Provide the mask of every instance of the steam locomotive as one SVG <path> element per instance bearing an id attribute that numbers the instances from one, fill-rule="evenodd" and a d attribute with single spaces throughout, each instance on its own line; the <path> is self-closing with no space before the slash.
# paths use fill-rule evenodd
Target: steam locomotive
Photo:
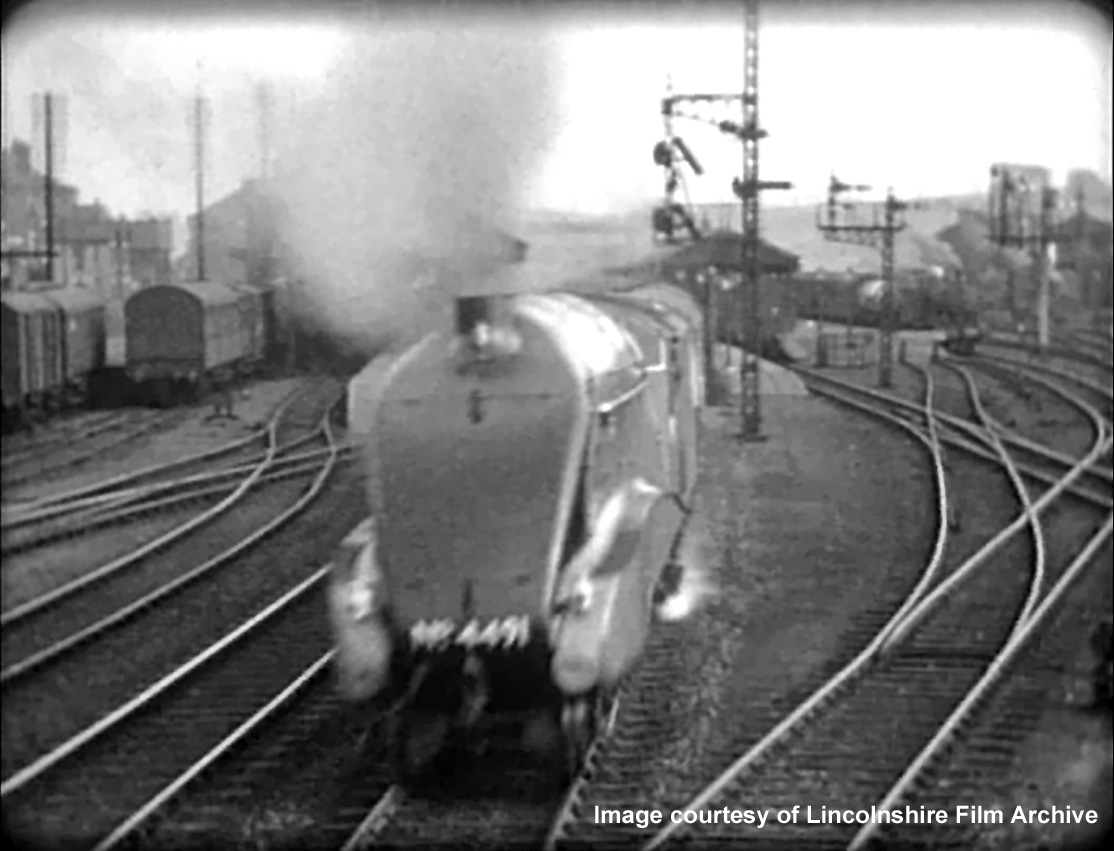
<path id="1" fill-rule="evenodd" d="M 694 561 L 690 519 L 698 466 L 698 424 L 705 394 L 699 365 L 702 313 L 686 292 L 667 283 L 590 297 L 563 293 L 467 296 L 455 301 L 455 328 L 433 333 L 379 368 L 367 457 L 371 519 L 349 535 L 332 561 L 327 607 L 337 646 L 335 665 L 340 693 L 357 705 L 377 695 L 398 707 L 390 737 L 400 777 L 414 779 L 452 740 L 510 724 L 524 730 L 540 717 L 561 733 L 566 769 L 574 774 L 610 710 L 617 686 L 640 658 L 653 623 L 677 600 L 683 574 Z"/>

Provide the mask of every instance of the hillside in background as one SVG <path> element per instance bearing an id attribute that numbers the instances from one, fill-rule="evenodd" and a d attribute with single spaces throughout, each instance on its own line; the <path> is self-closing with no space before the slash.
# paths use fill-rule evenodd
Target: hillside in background
<path id="1" fill-rule="evenodd" d="M 1028 298 L 1030 260 L 1025 252 L 990 245 L 985 194 L 973 194 L 911 199 L 905 218 L 907 226 L 895 239 L 896 269 L 926 270 L 936 266 L 945 270 L 962 270 L 971 302 L 1007 308 L 1012 298 L 1022 302 Z M 575 281 L 606 267 L 648 266 L 677 249 L 654 245 L 650 231 L 650 205 L 646 209 L 601 218 L 545 211 L 530 214 L 520 235 L 531 244 L 525 272 L 540 288 Z M 880 253 L 873 248 L 829 242 L 818 229 L 816 206 L 766 206 L 761 212 L 762 238 L 800 257 L 802 271 L 874 276 L 880 272 Z M 1108 222 L 1114 219 L 1114 192 L 1091 171 L 1070 172 L 1063 193 L 1065 218 L 1075 214 L 1078 189 L 1083 189 L 1083 207 L 1089 216 Z M 727 204 L 701 209 L 697 214 L 708 228 L 739 228 L 739 205 Z M 1055 272 L 1053 277 L 1062 294 L 1074 297 L 1072 273 Z"/>

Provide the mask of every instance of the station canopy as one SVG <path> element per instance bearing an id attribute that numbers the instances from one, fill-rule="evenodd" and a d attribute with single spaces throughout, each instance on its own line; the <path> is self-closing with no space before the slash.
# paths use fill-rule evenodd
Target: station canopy
<path id="1" fill-rule="evenodd" d="M 741 272 L 743 257 L 743 235 L 733 231 L 717 231 L 681 249 L 661 262 L 665 272 L 699 271 L 713 266 L 723 271 Z M 763 240 L 759 240 L 759 259 L 762 275 L 777 275 L 794 274 L 799 270 L 800 258 L 791 253 L 776 247 Z"/>

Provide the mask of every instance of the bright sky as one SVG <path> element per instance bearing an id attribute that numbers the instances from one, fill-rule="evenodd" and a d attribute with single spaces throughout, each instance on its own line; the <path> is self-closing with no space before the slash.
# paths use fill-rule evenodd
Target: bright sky
<path id="1" fill-rule="evenodd" d="M 823 195 L 829 172 L 910 196 L 984 191 L 991 162 L 1047 164 L 1060 179 L 1069 168 L 1088 168 L 1111 180 L 1111 32 L 1109 23 L 1073 3 L 950 4 L 910 14 L 908 5 L 819 5 L 764 3 L 761 36 L 761 124 L 770 134 L 760 147 L 763 178 L 791 180 L 794 191 L 768 194 L 767 202 L 813 202 Z M 85 202 L 98 198 L 116 213 L 189 212 L 193 204 L 188 100 L 200 78 L 213 104 L 207 177 L 212 197 L 231 190 L 258 167 L 253 85 L 267 79 L 277 91 L 274 123 L 330 81 L 340 56 L 358 39 L 333 16 L 318 22 L 199 21 L 157 16 L 124 24 L 116 5 L 97 15 L 95 1 L 83 17 L 58 17 L 36 26 L 7 26 L 4 33 L 4 139 L 30 136 L 32 92 L 49 89 L 69 95 L 66 179 L 78 186 Z M 742 81 L 741 7 L 735 21 L 690 23 L 611 16 L 562 20 L 550 35 L 556 51 L 552 94 L 555 133 L 532 178 L 530 199 L 535 205 L 596 213 L 648 203 L 661 195 L 662 177 L 650 157 L 663 129 L 658 106 L 669 74 L 677 91 L 738 91 Z M 740 145 L 703 125 L 680 121 L 675 126 L 709 171 L 690 184 L 697 200 L 726 200 L 731 178 L 741 172 Z M 374 50 L 374 31 L 358 43 Z"/>

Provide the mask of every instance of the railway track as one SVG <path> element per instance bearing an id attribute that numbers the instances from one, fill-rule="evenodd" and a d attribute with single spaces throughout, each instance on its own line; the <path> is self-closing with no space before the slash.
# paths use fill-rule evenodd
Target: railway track
<path id="1" fill-rule="evenodd" d="M 40 604 L 80 589 L 86 584 L 116 573 L 162 551 L 228 511 L 256 485 L 278 483 L 311 469 L 312 456 L 296 459 L 294 451 L 320 438 L 319 427 L 279 445 L 278 425 L 296 404 L 314 406 L 320 401 L 296 391 L 282 401 L 268 424 L 257 433 L 173 462 L 144 468 L 72 491 L 38 509 L 9 516 L 0 536 L 0 550 L 5 558 L 5 604 L 0 625 L 6 624 L 26 601 L 12 602 L 51 584 L 47 575 L 60 577 Z M 142 519 L 120 538 L 124 548 L 102 539 L 94 549 L 105 562 L 93 570 L 58 561 L 65 551 L 28 554 L 48 544 L 66 542 L 71 549 L 77 543 L 71 539 Z M 179 477 L 143 485 L 134 484 L 146 478 L 217 460 L 217 469 L 206 474 Z M 263 452 L 242 456 L 261 436 L 267 448 Z M 244 457 L 239 466 L 226 466 L 237 454 Z M 227 494 L 215 504 L 205 505 L 222 493 Z M 351 450 L 343 451 L 342 461 L 351 457 Z M 30 576 L 33 570 L 33 581 L 21 581 L 21 576 Z M 165 520 L 180 521 L 168 528 Z"/>
<path id="2" fill-rule="evenodd" d="M 1081 375 L 1079 370 L 1056 366 L 1048 362 L 1037 362 L 1030 358 L 1020 358 L 1010 355 L 1018 350 L 1006 349 L 996 355 L 985 352 L 980 353 L 980 360 L 992 362 L 1019 371 L 1030 373 L 1038 373 L 1077 388 L 1094 400 L 1094 403 L 1100 406 L 1106 420 L 1110 421 L 1114 413 L 1114 397 L 1109 376 L 1103 378 Z"/>
<path id="3" fill-rule="evenodd" d="M 936 504 L 936 525 L 929 552 L 920 570 L 901 569 L 883 574 L 870 605 L 854 622 L 854 627 L 843 636 L 833 661 L 788 695 L 785 701 L 771 702 L 766 695 L 756 695 L 749 705 L 725 707 L 718 713 L 725 730 L 725 740 L 743 748 L 777 723 L 787 701 L 790 706 L 814 691 L 834 671 L 854 660 L 866 659 L 876 652 L 884 637 L 932 583 L 940 569 L 948 532 L 948 486 L 941 455 L 932 434 L 887 413 L 888 420 L 912 436 L 928 455 Z M 545 848 L 633 845 L 646 837 L 646 831 L 635 826 L 599 823 L 595 816 L 597 809 L 639 810 L 651 807 L 667 813 L 683 807 L 700 771 L 691 769 L 683 780 L 646 789 L 643 770 L 648 750 L 638 732 L 620 723 L 612 737 L 606 740 L 590 755 L 588 769 L 574 784 L 547 838 Z M 722 755 L 709 754 L 701 761 L 721 768 Z M 650 712 L 643 723 L 652 725 L 661 721 Z M 814 589 L 816 598 L 825 599 L 823 587 Z M 726 575 L 734 573 L 733 565 L 727 564 Z M 838 681 L 830 692 L 839 690 Z M 825 693 L 817 701 L 828 699 Z"/>
<path id="4" fill-rule="evenodd" d="M 326 688 L 324 675 L 331 653 L 318 616 L 316 633 L 308 621 L 292 629 L 285 641 L 303 644 L 304 653 L 277 678 L 268 679 L 285 644 L 277 638 L 272 643 L 260 632 L 258 661 L 225 674 L 221 688 L 192 685 L 190 693 L 198 698 L 192 709 L 155 710 L 161 700 L 171 701 L 189 679 L 232 642 L 193 666 L 182 666 L 180 678 L 123 715 L 140 719 L 122 733 L 115 725 L 74 748 L 85 752 L 93 767 L 71 781 L 66 774 L 58 782 L 62 793 L 49 785 L 28 793 L 38 776 L 15 784 L 5 779 L 4 798 L 31 794 L 32 802 L 64 805 L 79 800 L 78 789 L 91 782 L 114 789 L 112 806 L 79 821 L 83 835 L 103 837 L 99 850 L 130 842 L 157 847 L 195 837 L 263 843 L 269 831 L 288 843 L 292 824 L 320 843 L 323 824 L 327 845 L 348 848 L 387 843 L 455 841 L 457 845 L 532 842 L 548 833 L 547 846 L 634 839 L 587 822 L 592 806 L 645 808 L 648 801 L 662 801 L 643 786 L 652 747 L 668 737 L 670 703 L 686 673 L 685 659 L 677 651 L 686 645 L 687 623 L 665 625 L 655 635 L 643 664 L 621 693 L 608 732 L 593 746 L 586 771 L 576 782 L 563 803 L 552 795 L 516 802 L 493 804 L 489 795 L 479 795 L 476 801 L 411 796 L 389 783 L 388 775 L 361 759 L 359 767 L 344 767 L 362 722 L 344 721 L 345 732 L 337 735 L 335 720 L 342 713 Z M 725 773 L 742 800 L 761 801 L 771 809 L 770 779 L 775 780 L 774 797 L 795 801 L 807 800 L 792 766 L 778 766 L 800 755 L 782 753 L 786 733 L 807 744 L 805 759 L 825 758 L 838 769 L 862 759 L 861 746 L 869 737 L 832 747 L 824 731 L 879 720 L 876 716 L 857 714 L 853 706 L 894 706 L 895 685 L 906 687 L 912 676 L 943 681 L 903 696 L 902 708 L 922 702 L 936 704 L 935 720 L 955 704 L 956 692 L 975 678 L 976 686 L 949 719 L 950 729 L 933 737 L 927 720 L 913 721 L 930 739 L 928 745 L 907 761 L 912 767 L 900 784 L 871 799 L 885 809 L 927 793 L 916 784 L 940 766 L 936 752 L 966 715 L 956 714 L 978 704 L 1009 666 L 1032 646 L 1030 638 L 1055 612 L 1065 592 L 1100 546 L 1109 546 L 1110 520 L 1073 564 L 1064 569 L 1053 592 L 1037 593 L 1051 584 L 1049 578 L 1017 588 L 1017 617 L 999 620 L 996 636 L 987 636 L 985 645 L 955 653 L 955 624 L 967 623 L 972 611 L 983 613 L 986 600 L 956 604 L 954 596 L 937 594 L 943 547 L 949 516 L 946 480 L 939 445 L 946 443 L 1007 465 L 1006 450 L 993 425 L 945 426 L 928 401 L 917 415 L 889 401 L 886 416 L 918 435 L 933 454 L 937 478 L 938 546 L 914 588 L 903 597 L 893 596 L 897 609 L 882 607 L 863 624 L 862 635 L 874 637 L 866 649 L 811 697 L 806 711 L 795 713 L 774 728 L 775 738 L 764 737 Z M 316 737 L 326 727 L 334 733 L 325 764 L 304 776 L 271 783 L 274 798 L 247 808 L 252 815 L 244 826 L 245 777 L 269 776 L 291 744 L 306 753 L 317 752 Z M 133 739 L 149 743 L 161 729 L 163 738 L 190 728 L 191 711 L 203 719 L 190 756 L 176 755 L 172 766 L 149 772 L 153 777 L 119 779 L 127 771 L 121 766 L 152 759 Z M 852 836 L 847 825 L 809 825 L 794 831 L 792 825 L 778 827 L 781 840 L 813 843 L 822 831 L 829 840 L 867 842 L 873 835 Z M 846 403 L 880 414 L 877 398 L 867 403 L 854 387 L 834 391 Z M 1014 530 L 1035 529 L 1034 518 L 1053 500 L 1029 502 Z M 950 578 L 972 576 L 965 588 L 978 590 L 985 567 L 966 565 L 954 569 Z M 214 711 L 213 695 L 238 690 L 251 698 Z M 503 779 L 522 787 L 542 778 L 534 767 Z M 321 793 L 322 778 L 360 779 L 358 792 L 350 782 Z M 312 807 L 290 808 L 290 802 L 316 790 L 320 801 Z M 1069 473 L 1080 479 L 1091 465 L 1093 451 Z M 293 597 L 284 597 L 282 611 L 296 611 L 302 588 Z M 873 789 L 877 787 L 885 771 L 869 764 Z M 1063 492 L 1068 489 L 1067 477 L 1045 471 Z M 676 838 L 667 830 L 653 839 L 648 848 Z M 843 795 L 854 799 L 865 784 L 859 777 L 858 786 Z M 324 575 L 311 574 L 307 588 L 317 587 Z M 735 830 L 720 836 L 733 841 L 746 836 Z M 772 830 L 751 836 L 766 845 Z M 243 671 L 268 671 L 258 682 Z M 838 799 L 825 788 L 822 799 L 827 805 Z M 764 792 L 750 796 L 740 780 Z M 1070 459 L 1048 464 L 1060 473 Z M 1020 471 L 1012 477 L 1021 502 Z M 271 734 L 283 728 L 281 748 Z M 889 734 L 905 742 L 907 729 Z M 823 786 L 829 779 L 814 777 L 814 788 Z M 680 810 L 686 800 L 669 801 Z M 1100 494 L 1088 500 L 1102 506 Z M 1109 434 L 1099 434 L 1109 448 Z M 256 734 L 266 724 L 266 738 Z M 689 800 L 688 807 L 706 805 Z M 1001 633 L 1010 633 L 1003 646 Z"/>
<path id="5" fill-rule="evenodd" d="M 75 416 L 63 421 L 53 421 L 45 431 L 35 435 L 5 435 L 4 450 L 0 458 L 0 469 L 5 471 L 29 458 L 41 454 L 50 448 L 70 441 L 77 437 L 113 428 L 118 420 L 126 414 L 120 411 L 114 410 L 88 413 Z"/>
<path id="6" fill-rule="evenodd" d="M 1084 370 L 1094 377 L 1108 384 L 1114 366 L 1109 353 L 1091 350 L 1082 351 L 1069 345 L 1056 344 L 1050 345 L 1046 351 L 1042 352 L 1031 342 L 1000 334 L 993 334 L 979 346 L 980 351 L 993 350 L 1023 354 L 1028 362 L 1046 364 L 1051 361 L 1059 361 L 1070 365 L 1075 372 Z"/>
<path id="7" fill-rule="evenodd" d="M 202 651 L 168 666 L 168 652 L 145 659 L 139 668 L 170 667 L 172 672 L 141 689 L 135 686 L 141 674 L 133 669 L 125 683 L 97 683 L 98 698 L 86 693 L 81 706 L 75 706 L 72 692 L 53 709 L 66 714 L 69 730 L 47 724 L 37 737 L 29 727 L 36 710 L 59 684 L 39 681 L 12 702 L 5 687 L 5 765 L 2 795 L 8 824 L 31 835 L 95 842 L 109 836 L 114 825 L 124 823 L 169 785 L 210 763 L 231 746 L 237 729 L 247 730 L 260 724 L 325 667 L 330 641 L 319 608 L 324 571 L 305 567 L 320 562 L 321 534 L 331 541 L 352 525 L 352 517 L 364 510 L 359 476 L 341 470 L 340 487 L 322 491 L 335 463 L 336 451 L 321 463 L 313 484 L 266 529 L 257 530 L 240 544 L 253 546 L 240 560 L 239 578 L 239 585 L 211 588 L 188 604 L 177 598 L 176 613 L 168 614 L 164 603 L 143 635 L 173 636 Z M 77 670 L 102 673 L 123 648 L 110 648 L 114 638 L 99 638 L 100 665 L 89 659 Z M 228 622 L 240 624 L 213 641 L 214 631 Z M 143 656 L 135 633 L 130 640 L 133 657 Z M 88 789 L 105 790 L 92 806 L 88 799 Z M 9 744 L 18 747 L 17 759 L 9 759 Z M 87 701 L 100 704 L 86 711 Z M 75 728 L 72 715 L 82 716 Z M 122 694 L 135 695 L 121 703 Z"/>
<path id="8" fill-rule="evenodd" d="M 161 513 L 218 499 L 233 492 L 263 457 L 259 456 L 238 465 L 176 478 L 153 484 L 130 488 L 83 503 L 58 506 L 33 518 L 22 518 L 6 531 L 0 554 L 10 556 L 112 527 L 144 520 Z M 313 473 L 321 456 L 329 449 L 313 449 L 293 453 L 294 445 L 279 450 L 270 467 L 257 481 L 258 487 Z M 358 446 L 342 446 L 338 451 L 338 463 L 349 463 L 358 456 Z M 295 443 L 307 442 L 305 437 Z"/>
<path id="9" fill-rule="evenodd" d="M 972 414 L 964 401 L 960 403 L 963 408 L 959 413 L 948 413 L 937 407 L 934 413 L 941 442 L 966 454 L 980 456 L 997 465 L 998 457 L 988 444 L 985 430 L 971 419 Z M 1028 461 L 1014 460 L 1018 469 L 1026 479 L 1052 486 L 1058 479 L 1058 472 L 1071 467 L 1073 460 L 1065 454 L 1040 445 L 1011 431 L 1005 431 L 999 435 L 1007 447 L 1030 456 Z M 1109 465 L 1098 460 L 1082 474 L 1082 482 L 1072 484 L 1068 489 L 1069 494 L 1091 504 L 1108 507 L 1114 505 L 1109 492 L 1111 477 Z M 882 406 L 901 419 L 923 425 L 926 420 L 923 405 L 898 395 L 869 390 L 871 402 Z M 813 381 L 826 382 L 850 392 L 860 394 L 867 391 L 858 386 L 828 379 L 818 373 L 807 373 Z M 937 395 L 946 398 L 948 387 L 937 387 Z M 963 388 L 953 388 L 952 392 L 965 396 Z M 858 408 L 868 413 L 874 409 Z"/>
<path id="10" fill-rule="evenodd" d="M 1069 468 L 1089 451 L 1094 436 L 1109 429 L 1108 422 L 1099 409 L 1072 391 L 1040 374 L 1021 367 L 1011 368 L 997 362 L 975 358 L 946 361 L 944 366 L 958 374 L 964 383 L 964 389 L 974 405 L 979 405 L 980 391 L 975 387 L 981 381 L 985 391 L 986 379 L 995 382 L 995 391 L 1007 386 L 1013 392 L 1024 392 L 1027 403 L 1032 400 L 1026 385 L 1045 391 L 1047 395 L 1057 398 L 1061 409 L 1070 409 L 1075 416 L 1071 418 L 1048 416 L 1047 402 L 1041 408 L 1042 413 L 1034 424 L 1032 416 L 1027 423 L 1015 423 L 1013 416 L 1005 420 L 996 418 L 984 409 L 979 412 L 983 424 L 1000 437 L 1007 439 L 1014 454 L 1022 454 L 1036 464 L 1044 464 L 1060 470 Z M 1084 471 L 1083 483 L 1106 494 L 1114 481 L 1114 470 L 1101 457 L 1095 464 Z M 1030 436 L 1020 434 L 1017 429 L 1023 427 L 1030 432 Z"/>
<path id="11" fill-rule="evenodd" d="M 449 762 L 450 777 L 441 776 L 436 786 L 412 792 L 390 782 L 388 774 L 375 775 L 372 787 L 381 791 L 364 810 L 333 811 L 327 845 L 348 851 L 373 847 L 540 847 L 566 818 L 571 791 L 560 783 L 563 752 L 556 746 L 548 754 L 523 753 L 516 743 L 501 754 L 464 755 L 460 767 Z M 605 750 L 634 745 L 628 757 L 641 763 L 633 770 L 644 780 L 659 752 L 678 732 L 670 717 L 680 689 L 691 683 L 693 668 L 682 649 L 692 644 L 691 622 L 659 624 L 651 636 L 642 661 L 601 719 L 601 732 L 589 753 L 587 766 L 596 766 Z"/>
<path id="12" fill-rule="evenodd" d="M 255 486 L 263 475 L 270 471 L 277 449 L 277 425 L 287 411 L 284 407 L 273 420 L 271 450 L 261 462 L 250 469 L 229 496 L 174 529 L 132 551 L 18 605 L 6 608 L 0 616 L 0 645 L 6 663 L 0 671 L 0 683 L 6 687 L 43 666 L 63 658 L 102 633 L 132 618 L 141 611 L 228 563 L 245 547 L 242 531 L 245 521 L 263 520 L 262 529 L 272 528 L 275 505 L 293 501 L 304 485 L 294 479 L 260 492 Z M 190 534 L 203 527 L 207 530 L 204 538 Z M 333 466 L 335 451 L 322 460 Z M 311 398 L 300 401 L 313 405 L 321 402 Z"/>
<path id="13" fill-rule="evenodd" d="M 8 455 L 4 459 L 2 483 L 6 490 L 31 481 L 41 480 L 89 462 L 114 449 L 175 423 L 184 416 L 181 412 L 168 413 L 142 410 L 128 410 L 97 422 L 87 430 L 81 430 L 69 434 L 64 438 Z"/>
<path id="14" fill-rule="evenodd" d="M 943 749 L 954 742 L 955 731 L 966 723 L 1027 643 L 1111 536 L 1110 516 L 1069 563 L 1044 564 L 1037 519 L 1111 443 L 1097 415 L 1098 425 L 1094 449 L 1037 499 L 1030 498 L 1015 469 L 1009 476 L 1021 509 L 1017 517 L 960 563 L 951 555 L 942 581 L 919 585 L 889 625 L 878 632 L 872 644 L 749 747 L 734 762 L 677 809 L 704 811 L 745 801 L 747 806 L 791 814 L 795 804 L 819 816 L 822 807 L 869 811 L 872 805 L 887 812 L 902 802 L 931 766 L 938 766 Z M 859 847 L 871 839 L 876 826 L 802 821 L 775 822 L 760 829 L 731 824 L 666 825 L 644 847 L 659 847 L 684 833 L 701 841 L 717 838 L 733 841 L 788 842 L 796 847 L 820 843 Z M 877 415 L 892 417 L 872 392 L 826 379 L 813 378 L 820 392 Z M 1033 569 L 1027 576 L 1016 569 L 1015 558 L 1003 558 L 1002 545 L 1025 528 L 1032 535 Z M 993 427 L 983 425 L 984 443 L 992 444 L 999 463 L 1008 469 L 1013 463 Z M 899 838 L 924 840 L 924 826 L 915 826 Z M 923 409 L 932 432 L 930 404 Z M 958 471 L 952 459 L 951 476 Z"/>
<path id="15" fill-rule="evenodd" d="M 159 483 L 167 484 L 181 478 L 184 471 L 194 468 L 208 468 L 215 462 L 223 465 L 257 463 L 265 457 L 269 447 L 271 432 L 271 421 L 250 433 L 208 450 L 186 455 L 169 462 L 158 463 L 107 478 L 62 492 L 6 505 L 5 515 L 0 529 L 10 531 L 69 513 L 103 505 L 134 494 L 137 489 L 149 487 Z M 280 448 L 283 453 L 292 451 L 313 438 L 313 434 L 307 434 Z M 285 411 L 295 396 L 302 392 L 304 387 L 293 391 L 280 401 L 277 410 Z M 258 443 L 263 449 L 254 448 Z"/>
<path id="16" fill-rule="evenodd" d="M 290 678 L 302 684 L 284 706 L 259 721 L 260 730 L 237 741 L 204 771 L 172 795 L 128 836 L 142 836 L 142 841 L 124 840 L 130 844 L 156 848 L 191 845 L 340 848 L 392 783 L 380 742 L 390 706 L 374 705 L 353 710 L 338 698 L 325 661 L 304 677 Z M 330 660 L 327 649 L 320 658 Z"/>

